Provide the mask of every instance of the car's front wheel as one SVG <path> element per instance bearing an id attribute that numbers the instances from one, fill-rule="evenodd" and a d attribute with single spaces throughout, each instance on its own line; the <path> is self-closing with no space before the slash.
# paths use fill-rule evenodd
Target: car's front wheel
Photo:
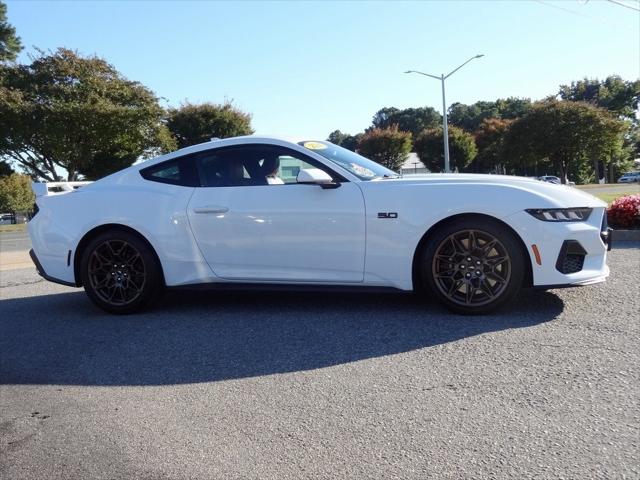
<path id="1" fill-rule="evenodd" d="M 81 263 L 81 271 L 82 283 L 88 296 L 97 306 L 111 313 L 122 314 L 132 313 L 146 306 L 160 291 L 162 284 L 160 267 L 156 258 L 148 245 L 137 236 L 127 231 L 114 230 L 103 233 L 92 239 L 83 252 Z"/>
<path id="2" fill-rule="evenodd" d="M 431 292 L 446 306 L 452 311 L 463 314 L 482 314 L 490 312 L 512 299 L 518 292 L 522 284 L 525 269 L 524 256 L 518 240 L 510 230 L 496 221 L 480 218 L 459 218 L 439 228 L 429 239 L 422 256 L 421 272 L 423 281 Z"/>

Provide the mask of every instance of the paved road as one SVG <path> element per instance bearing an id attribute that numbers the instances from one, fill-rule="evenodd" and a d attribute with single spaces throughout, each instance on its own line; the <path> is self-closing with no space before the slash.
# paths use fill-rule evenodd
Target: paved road
<path id="1" fill-rule="evenodd" d="M 26 231 L 6 232 L 0 232 L 0 252 L 5 253 L 5 252 L 28 251 L 31 247 L 31 243 L 28 234 Z"/>
<path id="2" fill-rule="evenodd" d="M 632 244 L 611 252 L 612 277 L 606 284 L 586 288 L 524 293 L 515 306 L 491 316 L 474 319 L 451 315 L 435 305 L 396 295 L 172 294 L 150 313 L 126 317 L 107 316 L 94 308 L 80 291 L 40 281 L 31 269 L 13 271 L 0 286 L 0 479 L 142 479 L 459 478 L 639 478 L 640 384 L 638 337 L 640 244 Z"/>
<path id="3" fill-rule="evenodd" d="M 31 268 L 33 264 L 28 254 L 28 250 L 32 247 L 27 231 L 21 232 L 0 232 L 0 283 L 4 276 L 11 275 L 6 271 L 24 268 Z"/>

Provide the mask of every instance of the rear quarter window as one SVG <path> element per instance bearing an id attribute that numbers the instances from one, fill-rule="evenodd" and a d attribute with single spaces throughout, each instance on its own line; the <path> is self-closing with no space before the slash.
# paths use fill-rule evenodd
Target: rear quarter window
<path id="1" fill-rule="evenodd" d="M 200 186 L 196 169 L 193 158 L 184 157 L 166 161 L 156 165 L 140 170 L 141 176 L 147 180 L 156 182 L 182 186 L 193 187 Z"/>

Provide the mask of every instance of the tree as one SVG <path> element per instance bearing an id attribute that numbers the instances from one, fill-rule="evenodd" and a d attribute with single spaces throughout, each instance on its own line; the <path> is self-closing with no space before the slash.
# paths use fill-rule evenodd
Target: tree
<path id="1" fill-rule="evenodd" d="M 473 133 L 478 152 L 470 167 L 473 172 L 480 173 L 492 172 L 496 173 L 503 172 L 503 148 L 504 138 L 513 120 L 500 119 L 494 118 L 486 118 L 480 125 L 477 130 Z"/>
<path id="2" fill-rule="evenodd" d="M 4 177 L 10 175 L 14 172 L 9 163 L 5 161 L 0 161 L 0 177 Z"/>
<path id="3" fill-rule="evenodd" d="M 612 75 L 603 80 L 585 78 L 567 85 L 561 85 L 558 96 L 563 100 L 587 102 L 605 109 L 613 113 L 618 116 L 631 120 L 635 120 L 640 98 L 640 80 L 630 81 L 624 81 L 620 76 Z"/>
<path id="4" fill-rule="evenodd" d="M 8 176 L 0 177 L 0 211 L 5 212 L 19 212 L 31 210 L 35 198 L 31 188 L 31 180 L 29 176 L 15 173 Z"/>
<path id="5" fill-rule="evenodd" d="M 155 95 L 140 83 L 126 79 L 110 64 L 98 57 L 82 57 L 70 50 L 60 49 L 53 53 L 39 52 L 30 65 L 0 65 L 0 156 L 17 163 L 30 175 L 51 181 L 58 180 L 60 170 L 66 170 L 68 180 L 76 180 L 80 174 L 91 178 L 118 170 L 129 165 L 138 158 L 151 156 L 174 149 L 175 144 L 162 122 L 163 111 Z"/>
<path id="6" fill-rule="evenodd" d="M 624 148 L 626 152 L 626 156 L 632 159 L 640 158 L 640 125 L 635 124 L 630 127 L 629 131 L 625 134 L 624 143 Z"/>
<path id="7" fill-rule="evenodd" d="M 339 130 L 335 130 L 328 135 L 327 141 L 335 144 L 352 151 L 355 151 L 357 147 L 359 141 L 363 135 L 363 133 L 359 133 L 354 136 L 346 133 L 344 133 Z"/>
<path id="8" fill-rule="evenodd" d="M 396 125 L 384 129 L 376 128 L 369 131 L 362 135 L 358 143 L 358 152 L 364 156 L 394 171 L 398 171 L 406 160 L 411 149 L 411 134 L 407 132 L 399 131 Z"/>
<path id="9" fill-rule="evenodd" d="M 523 117 L 513 122 L 505 137 L 505 156 L 511 159 L 511 167 L 516 170 L 530 167 L 538 163 L 550 168 L 561 177 L 562 181 L 566 183 L 568 173 L 585 176 L 585 171 L 591 169 L 593 162 L 602 159 L 610 159 L 611 153 L 619 150 L 622 143 L 622 137 L 626 127 L 625 123 L 612 117 L 607 111 L 587 103 L 558 101 L 545 101 L 537 104 Z"/>
<path id="10" fill-rule="evenodd" d="M 448 113 L 448 119 L 451 124 L 459 127 L 469 132 L 475 132 L 484 120 L 489 118 L 506 119 L 513 119 L 521 117 L 531 108 L 531 99 L 510 97 L 506 99 L 499 99 L 495 101 L 480 101 L 470 105 L 455 103 L 450 106 Z"/>
<path id="11" fill-rule="evenodd" d="M 342 144 L 352 135 L 345 133 L 342 132 L 338 129 L 331 132 L 328 137 L 327 140 L 328 141 L 335 144 L 336 145 L 342 146 Z"/>
<path id="12" fill-rule="evenodd" d="M 186 102 L 178 108 L 169 109 L 167 120 L 167 127 L 176 138 L 179 148 L 183 148 L 192 145 L 207 142 L 214 138 L 225 138 L 252 134 L 251 121 L 251 115 L 241 111 L 230 103 L 220 104 L 207 103 L 199 104 L 193 104 Z"/>
<path id="13" fill-rule="evenodd" d="M 22 49 L 20 38 L 16 35 L 15 28 L 8 23 L 7 18 L 7 7 L 4 2 L 0 1 L 0 62 L 15 61 L 15 60 Z"/>
<path id="14" fill-rule="evenodd" d="M 396 125 L 399 131 L 410 132 L 415 140 L 417 135 L 425 129 L 429 128 L 433 128 L 442 123 L 442 117 L 436 110 L 431 107 L 427 107 L 400 109 L 393 107 L 386 107 L 379 110 L 374 116 L 372 122 L 372 128 L 385 129 Z"/>
<path id="15" fill-rule="evenodd" d="M 441 127 L 424 130 L 414 142 L 414 149 L 422 162 L 430 171 L 435 172 L 442 171 L 444 166 L 444 152 L 443 131 Z M 460 128 L 453 126 L 449 126 L 448 130 L 450 157 L 450 169 L 464 170 L 470 164 L 477 154 L 477 150 L 473 136 Z"/>

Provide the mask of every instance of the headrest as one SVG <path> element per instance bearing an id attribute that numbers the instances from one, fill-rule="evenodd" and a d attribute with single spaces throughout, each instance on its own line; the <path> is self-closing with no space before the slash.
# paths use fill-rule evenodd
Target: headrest
<path id="1" fill-rule="evenodd" d="M 265 158 L 261 167 L 262 172 L 265 176 L 271 174 L 279 168 L 280 164 L 279 157 L 274 155 L 274 156 L 267 157 Z"/>

